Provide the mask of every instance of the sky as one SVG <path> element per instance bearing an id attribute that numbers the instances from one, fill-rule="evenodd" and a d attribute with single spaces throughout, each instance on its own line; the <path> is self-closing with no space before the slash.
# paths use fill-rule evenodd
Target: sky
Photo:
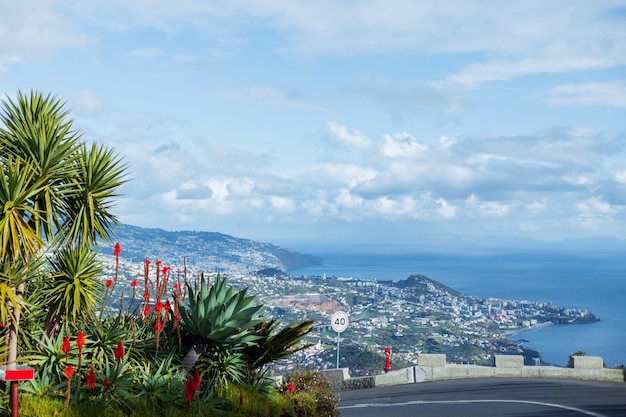
<path id="1" fill-rule="evenodd" d="M 548 242 L 604 236 L 626 239 L 626 2 L 607 0 L 442 1 L 438 0 L 261 0 L 90 0 L 0 0 L 0 95 L 6 100 L 35 89 L 64 101 L 84 139 L 113 147 L 128 166 L 128 179 L 113 209 L 123 223 L 152 228 L 211 231 L 267 242 L 301 241 L 415 245 L 425 242 L 473 242 L 479 239 L 533 239 Z"/>

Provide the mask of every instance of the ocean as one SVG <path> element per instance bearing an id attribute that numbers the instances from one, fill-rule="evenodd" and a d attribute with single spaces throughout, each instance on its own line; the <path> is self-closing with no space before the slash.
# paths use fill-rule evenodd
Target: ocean
<path id="1" fill-rule="evenodd" d="M 561 307 L 587 309 L 600 318 L 600 322 L 580 325 L 555 325 L 522 332 L 510 338 L 529 340 L 524 346 L 538 351 L 544 361 L 556 365 L 566 366 L 570 354 L 580 350 L 591 356 L 601 356 L 608 367 L 626 363 L 626 255 L 617 248 L 606 251 L 563 250 L 555 249 L 548 251 L 493 251 L 467 255 L 402 251 L 397 253 L 379 252 L 365 247 L 361 250 L 352 247 L 307 251 L 324 259 L 324 265 L 288 271 L 294 276 L 307 275 L 320 275 L 388 280 L 399 280 L 415 274 L 422 274 L 469 295 L 507 299 L 551 302 Z"/>

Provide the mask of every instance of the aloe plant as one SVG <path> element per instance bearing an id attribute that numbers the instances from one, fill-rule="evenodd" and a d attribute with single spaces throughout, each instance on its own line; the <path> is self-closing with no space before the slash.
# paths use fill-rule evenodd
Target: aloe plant
<path id="1" fill-rule="evenodd" d="M 222 346 L 231 350 L 239 350 L 252 346 L 261 338 L 255 331 L 255 327 L 264 321 L 258 314 L 263 307 L 254 303 L 255 296 L 246 296 L 247 288 L 238 291 L 232 286 L 227 286 L 227 280 L 218 274 L 213 285 L 209 287 L 208 281 L 202 273 L 199 288 L 194 289 L 187 283 L 189 305 L 187 310 L 182 299 L 178 299 L 178 306 L 183 330 L 195 338 L 191 348 L 184 358 L 181 372 L 185 375 L 193 368 L 198 360 L 206 351 L 208 346 L 213 345 Z"/>

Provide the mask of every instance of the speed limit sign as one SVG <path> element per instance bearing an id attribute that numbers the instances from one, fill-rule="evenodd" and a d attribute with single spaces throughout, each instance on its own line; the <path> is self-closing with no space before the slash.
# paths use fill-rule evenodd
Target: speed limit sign
<path id="1" fill-rule="evenodd" d="M 343 332 L 347 329 L 349 321 L 348 316 L 345 312 L 341 311 L 336 311 L 331 317 L 331 327 L 335 332 L 339 333 Z"/>

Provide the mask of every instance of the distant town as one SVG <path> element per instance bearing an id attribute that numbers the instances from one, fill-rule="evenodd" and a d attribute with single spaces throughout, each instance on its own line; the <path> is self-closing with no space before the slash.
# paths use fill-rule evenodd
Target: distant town
<path id="1" fill-rule="evenodd" d="M 310 318 L 317 322 L 316 330 L 308 336 L 309 347 L 291 358 L 276 365 L 274 371 L 279 373 L 294 368 L 330 369 L 338 365 L 349 368 L 353 376 L 375 374 L 383 371 L 386 346 L 391 349 L 393 366 L 398 367 L 417 363 L 418 353 L 446 353 L 448 361 L 456 363 L 491 364 L 494 354 L 523 354 L 528 365 L 541 364 L 540 353 L 524 349 L 522 332 L 539 326 L 584 324 L 599 321 L 591 312 L 581 309 L 571 309 L 540 301 L 508 300 L 493 298 L 480 298 L 461 293 L 423 275 L 414 275 L 404 280 L 390 281 L 340 277 L 314 276 L 292 276 L 271 264 L 259 262 L 262 256 L 252 256 L 254 267 L 269 266 L 255 271 L 248 265 L 242 268 L 241 263 L 220 264 L 213 259 L 210 265 L 187 265 L 190 277 L 202 270 L 210 275 L 219 272 L 237 287 L 246 287 L 265 307 L 265 314 L 274 317 L 283 323 Z M 112 309 L 119 307 L 122 294 L 129 298 L 131 280 L 143 276 L 143 262 L 121 258 L 120 281 L 110 303 Z M 330 316 L 337 311 L 346 312 L 349 322 L 347 329 L 338 335 L 331 327 Z M 114 270 L 114 258 L 105 254 L 101 256 L 107 275 L 102 279 L 109 279 Z M 182 273 L 180 266 L 172 265 L 173 274 Z"/>

